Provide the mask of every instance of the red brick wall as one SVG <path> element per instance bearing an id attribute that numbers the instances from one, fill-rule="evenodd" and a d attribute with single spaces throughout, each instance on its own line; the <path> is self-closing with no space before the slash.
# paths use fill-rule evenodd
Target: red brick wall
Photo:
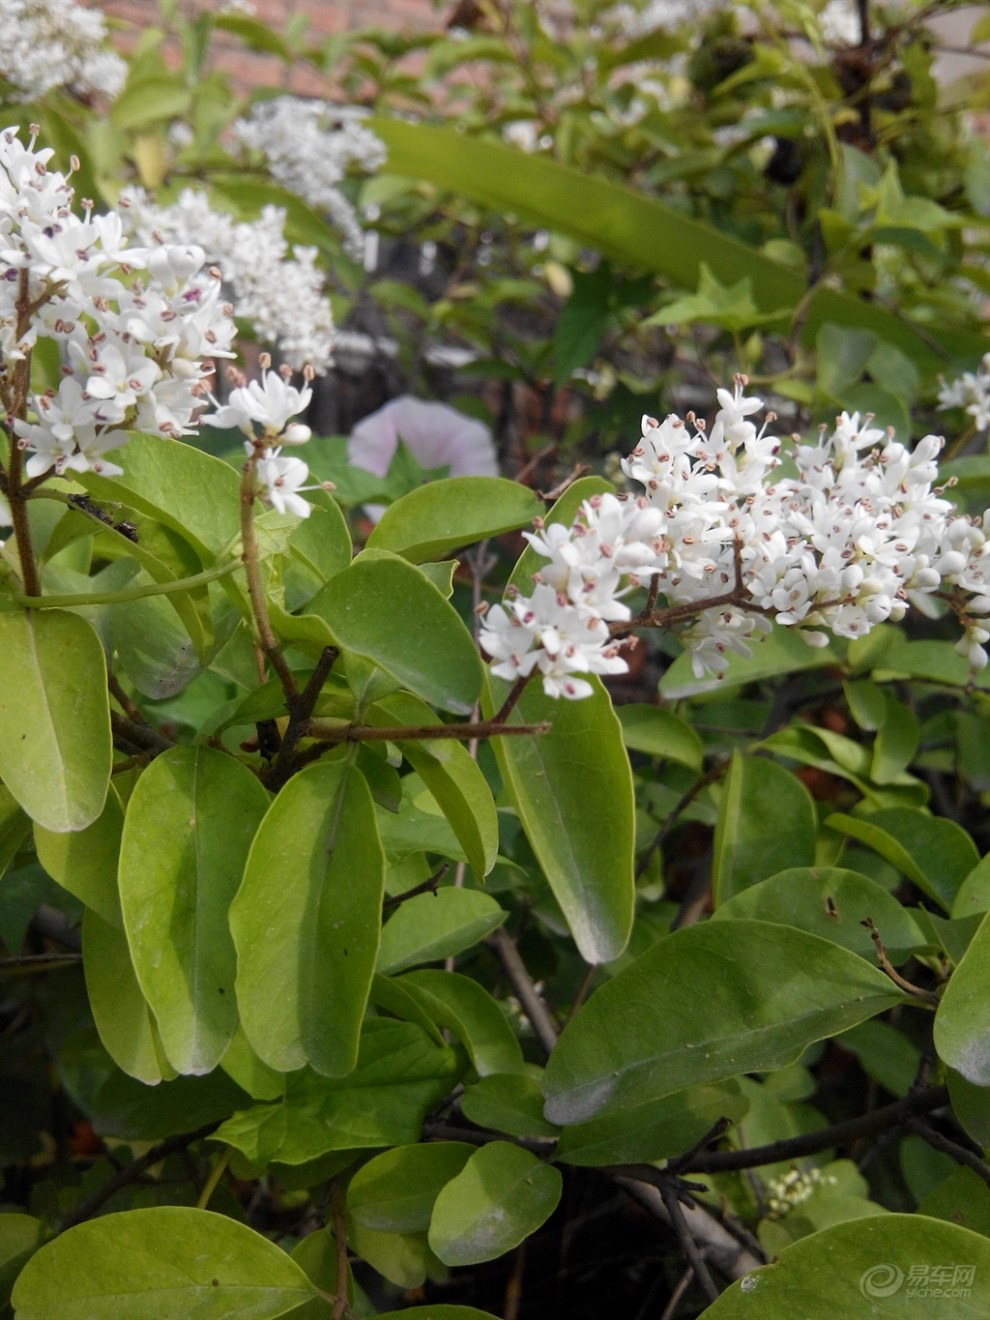
<path id="1" fill-rule="evenodd" d="M 405 32 L 442 30 L 455 6 L 454 0 L 253 0 L 253 16 L 280 32 L 291 19 L 308 19 L 307 38 L 313 44 L 333 34 L 369 27 Z M 325 95 L 329 91 L 327 78 L 304 65 L 287 70 L 280 60 L 262 53 L 246 50 L 235 36 L 218 32 L 212 41 L 213 65 L 234 75 L 235 81 L 249 87 L 282 87 L 302 95 Z M 159 22 L 160 16 L 157 0 L 78 0 L 89 7 L 100 9 L 114 25 L 116 42 L 125 50 L 130 49 L 142 28 Z M 181 12 L 187 19 L 205 11 L 218 11 L 226 0 L 182 0 Z"/>

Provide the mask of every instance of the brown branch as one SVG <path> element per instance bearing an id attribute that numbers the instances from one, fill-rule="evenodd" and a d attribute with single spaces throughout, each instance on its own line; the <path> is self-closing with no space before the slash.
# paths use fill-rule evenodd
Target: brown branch
<path id="1" fill-rule="evenodd" d="M 353 724 L 328 725 L 316 720 L 308 721 L 304 735 L 332 745 L 344 742 L 385 741 L 395 742 L 446 739 L 464 740 L 502 736 L 537 735 L 549 732 L 551 725 L 547 722 L 530 725 L 505 726 L 496 718 L 484 721 L 415 726 L 384 727 Z"/>
<path id="2" fill-rule="evenodd" d="M 347 1288 L 348 1274 L 346 1229 L 342 1198 L 338 1181 L 334 1179 L 331 1185 L 331 1208 L 336 1254 L 337 1277 L 334 1302 L 331 1313 L 331 1320 L 341 1320 L 348 1310 Z"/>
<path id="3" fill-rule="evenodd" d="M 934 1149 L 946 1154 L 956 1162 L 970 1168 L 990 1187 L 990 1165 L 974 1152 L 944 1136 L 922 1118 L 916 1116 L 908 1119 L 908 1126 L 928 1144 Z"/>
<path id="4" fill-rule="evenodd" d="M 677 1181 L 668 1175 L 662 1179 L 658 1189 L 680 1246 L 709 1302 L 714 1302 L 719 1297 L 719 1290 L 714 1282 L 689 1228 L 681 1204 L 681 1197 L 686 1194 L 677 1185 Z M 695 1203 L 689 1196 L 686 1203 L 693 1208 Z"/>
<path id="5" fill-rule="evenodd" d="M 696 1204 L 682 1211 L 688 1230 L 694 1240 L 703 1243 L 706 1259 L 725 1277 L 732 1280 L 740 1278 L 765 1263 L 747 1247 L 743 1245 L 703 1206 Z M 673 1227 L 669 1213 L 658 1188 L 638 1180 L 615 1175 L 612 1179 L 653 1215 Z"/>
<path id="6" fill-rule="evenodd" d="M 880 968 L 898 988 L 929 1006 L 937 1007 L 939 1001 L 937 995 L 908 981 L 899 974 L 890 962 L 879 932 L 872 919 L 868 917 L 859 923 L 870 931 Z"/>
<path id="7" fill-rule="evenodd" d="M 276 792 L 292 773 L 295 750 L 310 720 L 314 708 L 323 686 L 340 653 L 336 647 L 328 646 L 322 651 L 311 676 L 302 692 L 286 698 L 289 717 L 277 756 L 268 779 L 267 787 Z"/>
<path id="8" fill-rule="evenodd" d="M 89 1219 L 116 1193 L 137 1180 L 145 1171 L 170 1155 L 183 1151 L 215 1130 L 220 1124 L 216 1120 L 188 1133 L 176 1135 L 157 1144 L 122 1168 L 109 1180 L 70 1210 L 63 1219 L 58 1232 L 63 1232 L 70 1227 Z"/>
<path id="9" fill-rule="evenodd" d="M 540 1044 L 547 1055 L 551 1053 L 557 1041 L 558 1030 L 547 1008 L 537 990 L 518 951 L 515 941 L 500 927 L 491 933 L 484 941 L 499 959 L 524 1012 Z"/>
<path id="10" fill-rule="evenodd" d="M 388 897 L 383 900 L 382 907 L 383 914 L 388 911 L 417 896 L 424 893 L 431 893 L 436 896 L 439 881 L 445 874 L 449 868 L 449 863 L 443 863 L 428 879 L 393 897 Z"/>
<path id="11" fill-rule="evenodd" d="M 297 694 L 295 680 L 282 655 L 280 647 L 271 626 L 261 577 L 259 551 L 254 529 L 255 475 L 257 462 L 264 448 L 263 444 L 256 442 L 254 451 L 249 455 L 243 467 L 240 498 L 241 507 L 242 560 L 246 573 L 249 598 L 259 645 L 278 677 L 288 704 Z"/>
<path id="12" fill-rule="evenodd" d="M 718 1173 L 752 1168 L 820 1153 L 833 1147 L 843 1147 L 856 1140 L 909 1124 L 915 1116 L 932 1112 L 947 1105 L 949 1100 L 947 1087 L 940 1086 L 911 1092 L 900 1100 L 868 1114 L 808 1133 L 749 1149 L 702 1153 L 688 1163 L 678 1160 L 678 1168 L 691 1173 Z"/>

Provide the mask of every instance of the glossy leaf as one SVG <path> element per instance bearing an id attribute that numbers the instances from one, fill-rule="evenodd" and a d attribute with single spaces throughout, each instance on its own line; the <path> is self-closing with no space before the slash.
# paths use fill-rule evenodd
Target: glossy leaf
<path id="1" fill-rule="evenodd" d="M 502 215 L 510 211 L 577 240 L 636 269 L 656 270 L 683 287 L 696 288 L 703 261 L 720 281 L 732 283 L 749 277 L 757 309 L 772 312 L 783 306 L 802 307 L 802 337 L 810 343 L 821 325 L 829 322 L 869 330 L 898 347 L 915 360 L 935 361 L 929 341 L 905 321 L 846 292 L 822 286 L 808 294 L 803 272 L 778 262 L 653 197 L 538 154 L 530 154 L 447 127 L 408 123 L 376 115 L 369 124 L 389 148 L 389 169 L 431 181 Z M 958 335 L 957 351 L 979 353 L 977 339 Z"/>
<path id="2" fill-rule="evenodd" d="M 79 831 L 94 822 L 104 809 L 110 777 L 112 750 L 105 660 L 102 645 L 90 625 L 80 617 L 59 609 L 0 612 L 0 653 L 3 657 L 4 680 L 0 687 L 0 777 L 25 812 L 40 825 L 54 832 Z"/>
<path id="3" fill-rule="evenodd" d="M 502 1009 L 483 986 L 469 977 L 444 970 L 425 969 L 408 973 L 397 984 L 419 998 L 436 1022 L 450 1031 L 469 1053 L 473 1066 L 480 1077 L 494 1073 L 522 1072 L 523 1060 L 519 1043 Z"/>
<path id="4" fill-rule="evenodd" d="M 138 980 L 157 1020 L 167 1057 L 179 1072 L 206 1073 L 217 1065 L 236 1029 L 237 1013 L 234 986 L 237 961 L 228 925 L 228 910 L 240 883 L 251 842 L 270 800 L 259 781 L 234 758 L 202 745 L 173 747 L 155 759 L 140 777 L 128 804 L 121 845 L 119 884 L 124 922 Z"/>
<path id="5" fill-rule="evenodd" d="M 446 886 L 437 890 L 436 894 L 421 894 L 401 904 L 388 919 L 382 931 L 377 972 L 388 975 L 422 963 L 439 961 L 469 948 L 503 923 L 507 914 L 492 897 L 479 891 Z"/>
<path id="6" fill-rule="evenodd" d="M 699 1086 L 626 1110 L 611 1113 L 563 1128 L 554 1156 L 564 1164 L 597 1167 L 618 1163 L 645 1161 L 651 1162 L 676 1156 L 691 1148 L 721 1119 L 736 1121 L 745 1115 L 749 1103 L 734 1083 Z"/>
<path id="7" fill-rule="evenodd" d="M 351 1179 L 347 1193 L 347 1211 L 354 1219 L 366 1227 L 380 1231 L 406 1233 L 425 1231 L 429 1226 L 434 1203 L 441 1189 L 460 1172 L 476 1148 L 464 1142 L 444 1141 L 397 1147 L 371 1159 Z"/>
<path id="8" fill-rule="evenodd" d="M 89 493 L 119 506 L 120 502 L 166 525 L 192 546 L 205 566 L 215 561 L 240 534 L 240 475 L 230 465 L 190 445 L 176 445 L 174 441 L 146 435 L 134 435 L 120 452 L 124 474 L 110 478 L 91 471 L 74 475 Z"/>
<path id="9" fill-rule="evenodd" d="M 856 872 L 839 868 L 798 867 L 781 871 L 741 892 L 718 906 L 714 919 L 753 919 L 793 926 L 832 941 L 875 962 L 875 950 L 869 931 L 862 923 L 868 918 L 873 920 L 881 935 L 889 956 L 896 966 L 928 943 L 923 931 L 907 909 L 875 882 Z"/>
<path id="10" fill-rule="evenodd" d="M 733 655 L 726 665 L 724 677 L 707 674 L 701 677 L 694 676 L 690 654 L 683 653 L 669 666 L 658 684 L 663 699 L 674 701 L 706 693 L 726 690 L 744 684 L 808 669 L 823 668 L 837 663 L 837 657 L 832 648 L 813 649 L 792 629 L 777 625 L 771 633 L 750 643 L 752 654 L 749 658 Z"/>
<path id="11" fill-rule="evenodd" d="M 216 1138 L 242 1151 L 261 1166 L 273 1159 L 285 1164 L 304 1164 L 331 1151 L 397 1146 L 417 1142 L 425 1115 L 451 1090 L 464 1071 L 464 1060 L 458 1051 L 437 1045 L 415 1024 L 371 1017 L 364 1023 L 357 1063 L 348 1077 L 334 1081 L 305 1068 L 288 1076 L 284 1098 L 273 1104 L 257 1105 L 235 1114 L 217 1130 Z"/>
<path id="12" fill-rule="evenodd" d="M 964 956 L 950 978 L 936 1013 L 934 1028 L 934 1041 L 939 1057 L 971 1083 L 990 1088 L 990 1033 L 987 1029 L 986 1011 L 990 998 L 990 913 L 983 919 Z"/>
<path id="13" fill-rule="evenodd" d="M 675 761 L 700 772 L 702 764 L 703 748 L 700 737 L 685 719 L 664 708 L 638 703 L 629 703 L 617 708 L 617 713 L 622 729 L 623 740 L 627 748 L 658 758 Z"/>
<path id="14" fill-rule="evenodd" d="M 181 1315 L 184 1320 L 271 1320 L 316 1295 L 312 1283 L 286 1253 L 263 1236 L 222 1214 L 176 1206 L 166 1206 L 106 1215 L 75 1226 L 43 1246 L 28 1263 L 14 1287 L 13 1302 L 20 1320 L 119 1320 L 123 1313 L 131 1320 L 163 1320 L 165 1316 Z"/>
<path id="15" fill-rule="evenodd" d="M 39 862 L 56 882 L 94 911 L 105 921 L 124 929 L 117 880 L 118 863 L 123 823 L 123 811 L 118 795 L 111 783 L 103 810 L 99 817 L 83 830 L 71 833 L 54 833 L 36 824 L 34 828 L 35 847 Z"/>
<path id="16" fill-rule="evenodd" d="M 148 1085 L 155 1085 L 164 1079 L 174 1078 L 176 1074 L 165 1055 L 154 1017 L 136 978 L 126 937 L 121 927 L 108 922 L 91 910 L 86 910 L 83 920 L 83 964 L 90 1007 L 100 1040 L 110 1056 L 124 1073 Z"/>
<path id="17" fill-rule="evenodd" d="M 6 787 L 0 784 L 0 879 L 17 854 L 31 829 L 31 820 L 17 803 L 13 796 Z"/>
<path id="18" fill-rule="evenodd" d="M 460 1174 L 447 1183 L 436 1199 L 428 1239 L 432 1249 L 448 1266 L 472 1265 L 499 1257 L 535 1232 L 550 1217 L 560 1198 L 562 1183 L 560 1172 L 519 1147 L 497 1140 L 475 1151 Z"/>
<path id="19" fill-rule="evenodd" d="M 764 922 L 739 920 L 695 925 L 658 940 L 634 962 L 595 992 L 561 1036 L 544 1075 L 547 1118 L 568 1125 L 585 1121 L 600 1113 L 647 1103 L 686 1088 L 750 1072 L 778 1069 L 792 1063 L 809 1044 L 846 1029 L 905 999 L 884 974 L 851 952 L 805 932 Z"/>
<path id="20" fill-rule="evenodd" d="M 836 813 L 825 819 L 828 828 L 856 839 L 876 851 L 947 911 L 951 912 L 956 893 L 967 876 L 978 864 L 979 856 L 972 841 L 960 825 L 951 820 L 908 809 L 890 808 L 862 817 Z"/>
<path id="21" fill-rule="evenodd" d="M 479 879 L 489 873 L 495 862 L 498 848 L 498 822 L 491 790 L 476 761 L 461 744 L 452 739 L 417 740 L 396 738 L 396 742 L 403 754 L 429 789 L 462 846 L 472 868 Z M 367 714 L 368 722 L 380 725 L 421 726 L 441 723 L 438 718 L 425 704 L 406 694 L 396 694 L 375 704 Z"/>
<path id="22" fill-rule="evenodd" d="M 532 724 L 550 722 L 550 731 L 531 738 L 515 737 L 493 740 L 498 764 L 526 834 L 568 923 L 582 957 L 590 963 L 605 963 L 619 956 L 628 941 L 632 925 L 634 900 L 633 864 L 634 808 L 631 773 L 619 723 L 606 690 L 592 677 L 593 695 L 579 701 L 553 700 L 534 681 L 523 692 L 513 712 L 513 722 Z M 486 715 L 495 713 L 510 689 L 504 682 L 489 675 L 489 692 L 485 705 Z"/>
<path id="23" fill-rule="evenodd" d="M 400 1311 L 392 1311 L 385 1313 L 379 1313 L 378 1320 L 498 1320 L 491 1313 L 482 1311 L 470 1306 L 451 1304 L 439 1304 L 404 1308 Z"/>
<path id="24" fill-rule="evenodd" d="M 482 664 L 470 632 L 439 590 L 417 569 L 398 556 L 359 558 L 329 581 L 307 606 L 307 611 L 325 619 L 339 645 L 376 664 L 428 703 L 460 715 L 469 714 L 478 696 L 482 679 Z"/>
<path id="25" fill-rule="evenodd" d="M 489 1074 L 465 1089 L 460 1102 L 461 1108 L 466 1117 L 479 1126 L 520 1138 L 555 1138 L 559 1133 L 557 1126 L 548 1122 L 543 1116 L 543 1099 L 539 1084 L 542 1070 L 530 1065 L 526 1072 L 514 1072 L 507 1074 Z"/>
<path id="26" fill-rule="evenodd" d="M 343 1076 L 355 1066 L 361 1027 L 378 949 L 385 865 L 370 792 L 361 774 L 346 761 L 322 761 L 294 776 L 278 795 L 259 828 L 246 865 L 243 882 L 230 910 L 230 924 L 238 959 L 237 1000 L 245 1033 L 261 1060 L 277 1070 L 288 1071 L 309 1062 L 327 1076 Z"/>
<path id="27" fill-rule="evenodd" d="M 388 549 L 415 563 L 437 559 L 450 552 L 531 524 L 544 510 L 543 503 L 531 489 L 500 477 L 462 476 L 431 483 L 410 492 L 387 508 L 367 540 L 369 548 Z"/>
<path id="28" fill-rule="evenodd" d="M 705 1320 L 793 1320 L 799 1316 L 814 1316 L 816 1320 L 902 1320 L 917 1313 L 927 1320 L 982 1320 L 990 1311 L 990 1248 L 985 1237 L 952 1224 L 920 1215 L 886 1214 L 840 1223 L 797 1241 L 782 1251 L 778 1261 L 751 1272 L 733 1284 L 703 1314 Z M 949 1277 L 929 1280 L 931 1272 L 948 1265 Z"/>
<path id="29" fill-rule="evenodd" d="M 811 865 L 815 859 L 817 824 L 813 799 L 795 775 L 774 762 L 758 757 L 748 757 L 735 753 L 722 786 L 713 849 L 713 895 L 715 907 L 759 881 L 788 866 Z"/>

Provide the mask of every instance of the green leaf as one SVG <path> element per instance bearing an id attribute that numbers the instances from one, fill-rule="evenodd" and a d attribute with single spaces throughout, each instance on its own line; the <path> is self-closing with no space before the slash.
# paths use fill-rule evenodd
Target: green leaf
<path id="1" fill-rule="evenodd" d="M 233 1115 L 213 1136 L 237 1148 L 262 1167 L 273 1160 L 292 1165 L 304 1164 L 331 1151 L 367 1149 L 417 1143 L 425 1116 L 452 1088 L 465 1070 L 461 1052 L 434 1044 L 423 1030 L 411 1023 L 371 1017 L 364 1023 L 356 1067 L 344 1080 L 331 1080 L 305 1068 L 287 1076 L 284 1098 L 277 1103 L 257 1105 Z"/>
<path id="2" fill-rule="evenodd" d="M 135 129 L 162 120 L 169 120 L 187 114 L 190 101 L 190 92 L 177 78 L 164 75 L 158 76 L 148 76 L 129 80 L 123 91 L 114 101 L 110 111 L 111 122 L 119 129 Z"/>
<path id="3" fill-rule="evenodd" d="M 84 829 L 71 833 L 54 833 L 37 824 L 34 828 L 35 847 L 39 862 L 56 882 L 94 911 L 105 921 L 123 929 L 117 880 L 117 873 L 123 822 L 123 811 L 116 791 L 111 783 L 103 810 L 99 817 Z"/>
<path id="4" fill-rule="evenodd" d="M 134 435 L 120 451 L 125 474 L 111 478 L 101 476 L 91 470 L 74 476 L 88 493 L 115 504 L 125 504 L 169 527 L 194 548 L 204 565 L 213 563 L 240 535 L 240 476 L 232 466 L 192 446 L 152 436 Z"/>
<path id="5" fill-rule="evenodd" d="M 288 1071 L 309 1062 L 327 1076 L 343 1076 L 355 1066 L 360 1032 L 378 948 L 385 864 L 370 792 L 360 772 L 344 761 L 323 761 L 295 775 L 281 791 L 259 827 L 247 861 L 243 881 L 230 910 L 230 924 L 238 959 L 237 1000 L 245 1033 L 260 1059 L 277 1070 Z"/>
<path id="6" fill-rule="evenodd" d="M 795 1061 L 809 1044 L 840 1032 L 905 999 L 885 975 L 851 952 L 805 932 L 764 922 L 739 920 L 703 923 L 660 939 L 635 961 L 595 992 L 564 1032 L 549 1061 L 544 1080 L 547 1119 L 564 1124 L 580 1123 L 603 1111 L 639 1105 L 690 1087 L 750 1072 L 778 1069 Z"/>
<path id="7" fill-rule="evenodd" d="M 121 843 L 119 882 L 122 911 L 137 978 L 157 1020 L 167 1057 L 180 1073 L 206 1073 L 217 1065 L 237 1027 L 237 1008 L 234 990 L 236 958 L 227 920 L 228 909 L 240 883 L 251 842 L 270 800 L 259 781 L 233 757 L 201 745 L 173 747 L 155 759 L 140 777 L 128 804 Z"/>
<path id="8" fill-rule="evenodd" d="M 31 820 L 23 811 L 7 788 L 0 783 L 0 879 L 11 863 L 15 859 L 31 827 Z"/>
<path id="9" fill-rule="evenodd" d="M 436 183 L 501 215 L 515 213 L 559 233 L 567 234 L 631 268 L 659 271 L 680 287 L 697 288 L 702 262 L 725 284 L 750 279 L 756 308 L 767 313 L 785 307 L 802 310 L 802 339 L 812 343 L 818 327 L 827 322 L 869 330 L 903 349 L 913 359 L 934 364 L 938 360 L 928 338 L 875 303 L 865 302 L 846 292 L 819 285 L 808 295 L 804 272 L 782 264 L 653 197 L 543 156 L 530 154 L 447 127 L 411 123 L 374 115 L 367 124 L 387 144 L 390 171 Z M 978 357 L 983 350 L 978 335 L 949 335 L 939 346 L 947 353 Z"/>
<path id="10" fill-rule="evenodd" d="M 534 682 L 524 690 L 513 712 L 513 722 L 532 724 L 550 722 L 550 730 L 534 737 L 495 738 L 494 746 L 500 772 L 537 859 L 564 914 L 582 957 L 589 963 L 605 963 L 621 955 L 631 932 L 634 903 L 633 855 L 634 841 L 634 804 L 631 772 L 620 725 L 605 688 L 592 676 L 593 695 L 579 701 L 553 700 Z M 510 685 L 489 675 L 485 714 L 490 716 L 501 706 Z"/>
<path id="11" fill-rule="evenodd" d="M 957 892 L 951 912 L 954 919 L 990 910 L 990 853 L 988 853 L 968 875 Z"/>
<path id="12" fill-rule="evenodd" d="M 735 1083 L 699 1086 L 623 1111 L 608 1114 L 563 1128 L 554 1156 L 565 1164 L 599 1167 L 611 1164 L 666 1159 L 684 1153 L 703 1137 L 719 1119 L 740 1120 L 749 1104 Z"/>
<path id="13" fill-rule="evenodd" d="M 539 1078 L 543 1071 L 530 1065 L 527 1071 L 488 1075 L 466 1088 L 460 1102 L 463 1114 L 480 1127 L 522 1138 L 556 1138 L 560 1130 L 543 1117 L 543 1102 Z"/>
<path id="14" fill-rule="evenodd" d="M 576 369 L 588 365 L 594 358 L 610 318 L 612 297 L 615 286 L 615 276 L 607 262 L 603 262 L 591 272 L 574 271 L 572 276 L 573 290 L 557 319 L 553 339 L 554 380 L 557 385 L 565 384 Z"/>
<path id="15" fill-rule="evenodd" d="M 386 976 L 421 963 L 439 961 L 471 947 L 504 922 L 507 914 L 492 897 L 477 890 L 446 886 L 437 890 L 436 894 L 421 894 L 401 904 L 387 921 L 382 931 L 377 971 Z"/>
<path id="16" fill-rule="evenodd" d="M 3 657 L 4 681 L 0 688 L 0 776 L 23 810 L 42 827 L 58 833 L 82 830 L 101 815 L 106 799 L 113 760 L 105 657 L 102 646 L 91 626 L 79 616 L 61 610 L 31 611 L 0 612 L 0 653 Z"/>
<path id="17" fill-rule="evenodd" d="M 805 1237 L 782 1250 L 778 1261 L 753 1271 L 731 1285 L 703 1314 L 704 1320 L 793 1320 L 800 1316 L 813 1316 L 815 1320 L 905 1320 L 915 1314 L 929 1320 L 980 1320 L 990 1313 L 990 1246 L 983 1236 L 943 1221 L 916 1214 L 886 1214 L 870 1218 L 850 1220 Z"/>
<path id="18" fill-rule="evenodd" d="M 940 1058 L 969 1081 L 979 1086 L 990 1087 L 990 1034 L 987 1030 L 986 1009 L 990 999 L 990 913 L 983 919 L 965 954 L 950 979 L 936 1013 L 934 1028 L 934 1043 Z"/>
<path id="19" fill-rule="evenodd" d="M 753 298 L 751 277 L 745 277 L 732 284 L 723 284 L 714 277 L 706 264 L 702 262 L 699 269 L 697 294 L 684 296 L 665 306 L 644 321 L 644 325 L 673 326 L 700 322 L 734 331 L 739 331 L 770 322 L 790 319 L 787 306 L 761 312 Z"/>
<path id="20" fill-rule="evenodd" d="M 543 503 L 533 491 L 517 483 L 499 477 L 465 476 L 441 480 L 413 490 L 387 508 L 368 539 L 367 547 L 391 550 L 414 564 L 437 559 L 450 552 L 531 524 L 544 511 Z"/>
<path id="21" fill-rule="evenodd" d="M 713 899 L 716 908 L 737 893 L 789 866 L 811 865 L 815 859 L 817 824 L 814 802 L 807 790 L 792 772 L 762 757 L 747 757 L 735 752 L 721 790 L 713 849 Z"/>
<path id="22" fill-rule="evenodd" d="M 949 1068 L 947 1078 L 950 1100 L 954 1116 L 976 1144 L 985 1150 L 990 1147 L 990 1097 L 987 1087 L 978 1086 L 965 1078 L 954 1069 Z"/>
<path id="23" fill-rule="evenodd" d="M 399 985 L 420 998 L 430 1015 L 439 1025 L 448 1029 L 464 1046 L 478 1075 L 520 1073 L 524 1067 L 520 1045 L 501 1008 L 482 985 L 469 977 L 444 970 L 421 970 L 408 973 L 400 979 Z"/>
<path id="24" fill-rule="evenodd" d="M 428 1230 L 435 1200 L 442 1188 L 461 1171 L 476 1147 L 464 1142 L 443 1141 L 397 1147 L 371 1159 L 352 1178 L 347 1191 L 347 1211 L 354 1219 L 365 1227 L 384 1232 L 410 1233 Z"/>
<path id="25" fill-rule="evenodd" d="M 437 1305 L 419 1306 L 379 1314 L 378 1320 L 498 1320 L 491 1313 L 481 1311 L 473 1307 L 450 1304 L 441 1304 Z"/>
<path id="26" fill-rule="evenodd" d="M 398 556 L 358 559 L 328 582 L 306 608 L 326 620 L 339 645 L 375 663 L 429 703 L 461 715 L 469 714 L 479 694 L 482 680 L 482 664 L 470 632 L 442 594 L 421 572 Z"/>
<path id="27" fill-rule="evenodd" d="M 24 1264 L 39 1244 L 43 1231 L 43 1226 L 40 1220 L 26 1214 L 8 1211 L 0 1213 L 0 1306 L 6 1311 L 12 1285 Z"/>
<path id="28" fill-rule="evenodd" d="M 125 934 L 119 926 L 106 921 L 93 911 L 87 909 L 82 920 L 83 963 L 90 1006 L 99 1037 L 108 1053 L 122 1071 L 147 1085 L 153 1085 L 177 1075 L 166 1058 L 154 1018 L 136 978 Z"/>
<path id="29" fill-rule="evenodd" d="M 666 671 L 659 684 L 660 697 L 671 702 L 709 692 L 722 691 L 741 685 L 800 671 L 837 665 L 837 656 L 830 646 L 819 651 L 809 646 L 795 630 L 777 625 L 769 635 L 749 641 L 753 655 L 749 659 L 734 654 L 727 662 L 724 677 L 707 674 L 700 678 L 694 676 L 690 654 L 681 654 Z"/>
<path id="30" fill-rule="evenodd" d="M 461 1173 L 447 1183 L 436 1200 L 428 1237 L 431 1248 L 444 1263 L 453 1266 L 475 1264 L 501 1256 L 533 1233 L 550 1217 L 560 1198 L 562 1183 L 560 1172 L 519 1147 L 496 1140 L 472 1154 Z"/>
<path id="31" fill-rule="evenodd" d="M 833 942 L 875 963 L 875 951 L 869 931 L 862 924 L 866 918 L 873 919 L 893 964 L 898 965 L 929 942 L 908 910 L 874 881 L 854 871 L 828 867 L 796 867 L 781 871 L 741 892 L 720 905 L 714 914 L 716 920 L 746 919 L 766 921 L 798 928 Z"/>
<path id="32" fill-rule="evenodd" d="M 231 1218 L 204 1210 L 167 1206 L 111 1214 L 74 1226 L 41 1248 L 30 1260 L 15 1285 L 13 1301 L 19 1320 L 121 1320 L 158 1320 L 181 1315 L 184 1320 L 270 1320 L 315 1296 L 315 1289 L 301 1269 L 278 1246 Z"/>
<path id="33" fill-rule="evenodd" d="M 824 821 L 828 828 L 858 840 L 877 852 L 947 911 L 951 912 L 955 896 L 963 882 L 980 860 L 974 844 L 962 827 L 951 820 L 904 808 L 887 808 L 861 818 L 841 813 L 833 813 Z"/>
<path id="34" fill-rule="evenodd" d="M 490 788 L 477 763 L 459 743 L 452 739 L 419 740 L 396 738 L 396 744 L 429 789 L 462 846 L 472 868 L 479 879 L 489 873 L 495 863 L 498 847 L 498 820 Z M 391 725 L 422 726 L 442 723 L 431 709 L 407 694 L 396 694 L 377 703 L 368 710 L 366 717 L 369 722 L 387 727 Z"/>
<path id="35" fill-rule="evenodd" d="M 686 720 L 666 709 L 641 703 L 629 703 L 616 709 L 622 729 L 623 740 L 627 748 L 655 757 L 672 760 L 700 772 L 702 767 L 703 747 L 700 737 Z"/>

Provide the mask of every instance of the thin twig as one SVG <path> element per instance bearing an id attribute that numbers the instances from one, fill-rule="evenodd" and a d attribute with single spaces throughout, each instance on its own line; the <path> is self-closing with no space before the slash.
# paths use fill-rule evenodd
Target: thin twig
<path id="1" fill-rule="evenodd" d="M 928 1123 L 920 1117 L 913 1117 L 908 1120 L 908 1126 L 928 1144 L 934 1149 L 946 1154 L 956 1162 L 970 1168 L 990 1187 L 990 1165 L 974 1152 L 944 1136 Z"/>
<path id="2" fill-rule="evenodd" d="M 347 1287 L 348 1273 L 346 1226 L 345 1222 L 342 1196 L 338 1182 L 335 1178 L 331 1184 L 331 1210 L 336 1251 L 337 1278 L 335 1296 L 330 1320 L 341 1320 L 348 1308 Z"/>
<path id="3" fill-rule="evenodd" d="M 323 686 L 334 664 L 339 656 L 339 649 L 329 646 L 322 651 L 311 676 L 302 692 L 292 697 L 286 697 L 289 717 L 277 756 L 268 779 L 268 787 L 274 792 L 287 780 L 292 770 L 294 753 L 308 723 Z"/>
<path id="4" fill-rule="evenodd" d="M 220 1125 L 215 1120 L 189 1133 L 176 1135 L 157 1144 L 122 1168 L 109 1180 L 70 1210 L 62 1221 L 59 1232 L 90 1218 L 116 1193 L 137 1180 L 144 1172 L 170 1155 L 182 1151 L 210 1134 Z"/>
<path id="5" fill-rule="evenodd" d="M 681 1248 L 709 1302 L 717 1300 L 719 1292 L 689 1229 L 680 1202 L 680 1193 L 675 1181 L 668 1176 L 661 1181 L 659 1191 Z M 693 1205 L 689 1198 L 689 1204 Z"/>
<path id="6" fill-rule="evenodd" d="M 449 863 L 443 863 L 428 879 L 395 896 L 384 898 L 382 905 L 383 913 L 388 911 L 423 893 L 430 893 L 436 896 L 439 881 L 445 874 L 449 868 Z"/>
<path id="7" fill-rule="evenodd" d="M 678 1161 L 683 1171 L 694 1173 L 727 1172 L 790 1160 L 822 1152 L 833 1147 L 843 1147 L 855 1140 L 908 1124 L 913 1117 L 945 1107 L 949 1102 L 948 1089 L 942 1086 L 910 1092 L 902 1099 L 871 1113 L 804 1134 L 761 1146 L 738 1150 L 701 1153 L 688 1164 Z"/>
<path id="8" fill-rule="evenodd" d="M 558 1031 L 519 954 L 514 940 L 503 929 L 496 929 L 484 941 L 498 957 L 540 1044 L 547 1055 L 551 1053 L 557 1041 Z"/>
<path id="9" fill-rule="evenodd" d="M 935 1007 L 939 1004 L 938 996 L 930 991 L 914 985 L 899 974 L 890 962 L 879 932 L 872 919 L 868 917 L 860 922 L 870 933 L 875 949 L 880 968 L 902 991 L 930 1006 Z"/>

